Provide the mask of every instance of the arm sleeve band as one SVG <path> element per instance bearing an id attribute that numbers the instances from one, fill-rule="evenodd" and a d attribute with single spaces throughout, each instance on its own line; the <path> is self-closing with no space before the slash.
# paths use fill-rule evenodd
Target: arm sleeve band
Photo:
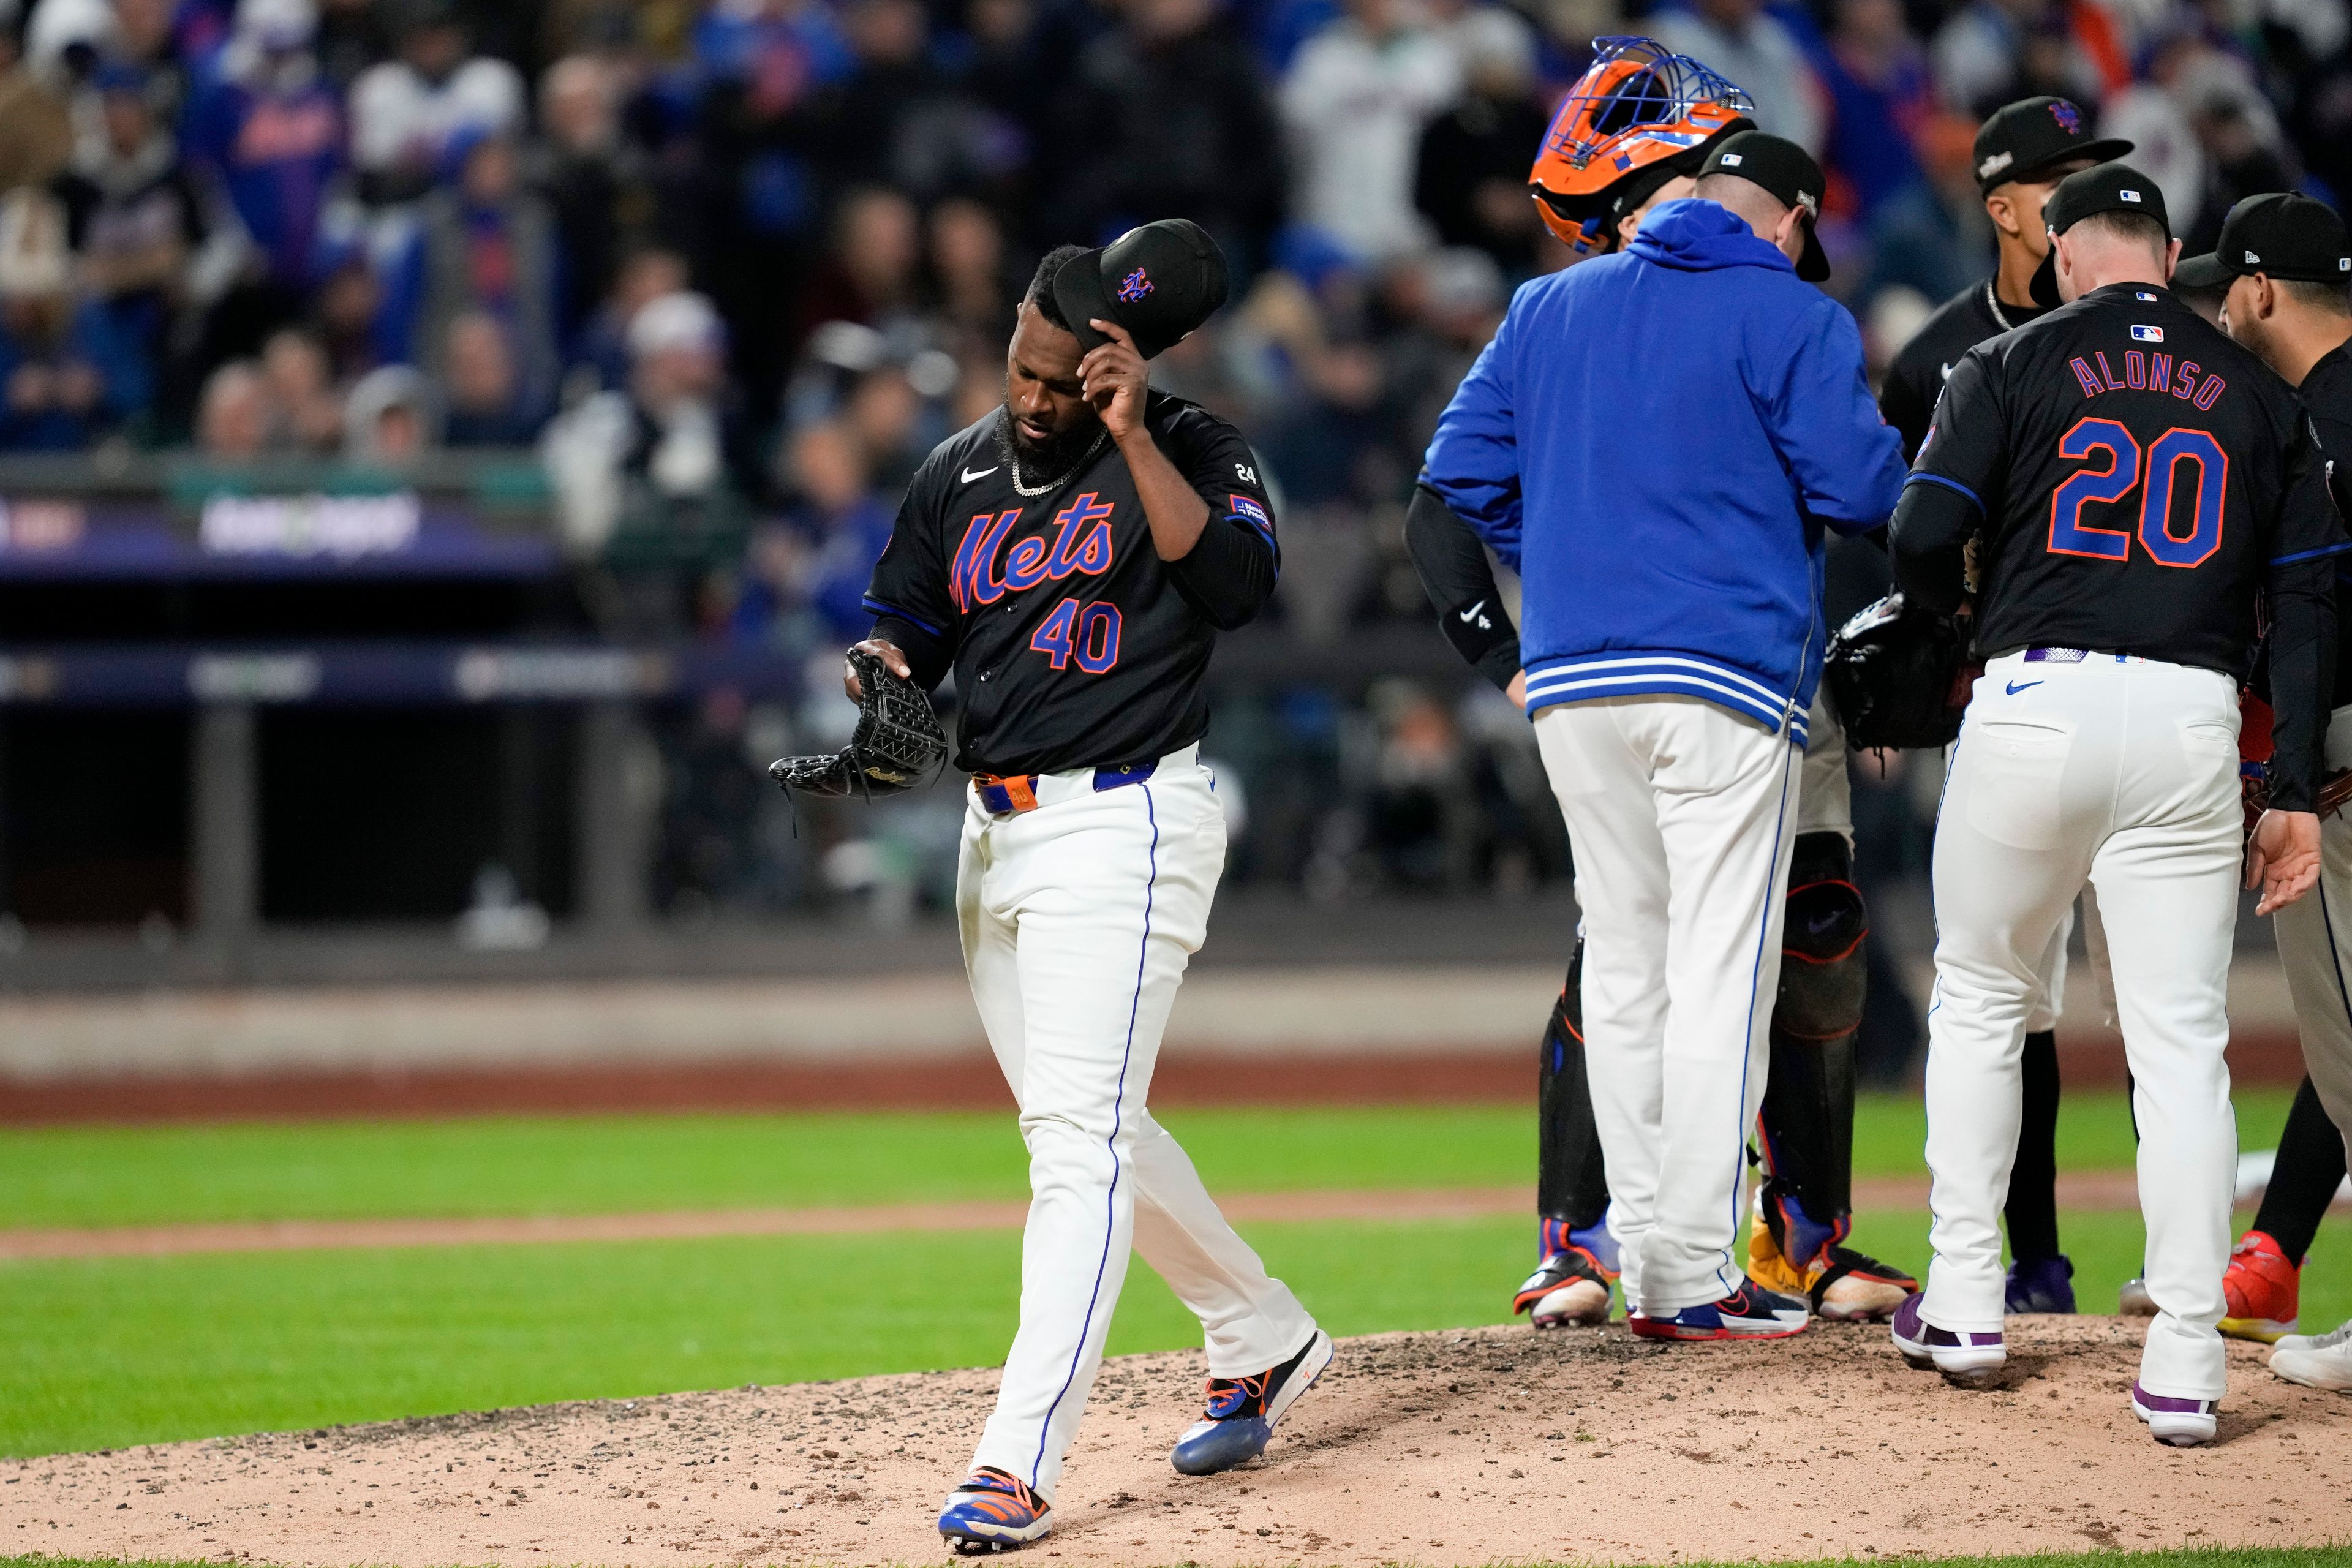
<path id="1" fill-rule="evenodd" d="M 1892 562 L 1895 578 L 1908 604 L 1946 615 L 1957 610 L 1965 594 L 1965 543 L 1979 524 L 1980 512 L 1968 498 L 1944 484 L 1914 481 L 1905 488 L 1891 526 Z"/>
<path id="2" fill-rule="evenodd" d="M 1518 633 L 1505 609 L 1488 558 L 1477 534 L 1428 487 L 1417 489 L 1405 518 L 1405 535 L 1408 550 L 1426 591 L 1438 611 L 1441 629 L 1461 656 L 1497 688 L 1507 689 L 1522 667 Z"/>
<path id="3" fill-rule="evenodd" d="M 952 654 L 943 639 L 901 617 L 885 615 L 877 620 L 871 636 L 896 645 L 906 655 L 914 684 L 928 693 L 933 690 L 942 682 L 950 668 Z"/>

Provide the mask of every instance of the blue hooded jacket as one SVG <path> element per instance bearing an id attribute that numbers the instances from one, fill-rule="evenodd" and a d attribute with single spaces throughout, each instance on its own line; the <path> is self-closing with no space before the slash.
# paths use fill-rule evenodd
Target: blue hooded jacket
<path id="1" fill-rule="evenodd" d="M 1866 384 L 1861 336 L 1847 310 L 1797 277 L 1792 263 L 1736 215 L 1713 202 L 1684 198 L 1654 209 L 1628 249 L 1527 283 L 1440 420 L 1422 477 L 1523 579 L 1521 637 L 1529 710 L 1607 696 L 1695 695 L 1805 741 L 1807 714 L 1822 668 L 1823 525 L 1854 535 L 1885 523 L 1906 475 L 1895 432 L 1883 424 Z"/>

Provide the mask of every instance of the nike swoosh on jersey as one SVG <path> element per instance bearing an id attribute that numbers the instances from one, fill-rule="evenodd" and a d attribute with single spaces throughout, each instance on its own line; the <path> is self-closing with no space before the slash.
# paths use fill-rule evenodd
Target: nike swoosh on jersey
<path id="1" fill-rule="evenodd" d="M 961 482 L 970 483 L 999 470 L 1000 465 L 989 468 L 976 471 L 966 468 L 961 472 Z"/>
<path id="2" fill-rule="evenodd" d="M 2013 696 L 2023 690 L 2043 684 L 2041 680 L 2023 683 L 2010 682 L 2005 685 L 2005 694 Z"/>
<path id="3" fill-rule="evenodd" d="M 1482 599 L 1467 609 L 1460 613 L 1460 619 L 1465 624 L 1471 621 L 1484 606 L 1484 600 Z"/>

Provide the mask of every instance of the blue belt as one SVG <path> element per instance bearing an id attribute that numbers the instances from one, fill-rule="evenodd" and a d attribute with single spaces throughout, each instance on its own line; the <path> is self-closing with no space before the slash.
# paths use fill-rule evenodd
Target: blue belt
<path id="1" fill-rule="evenodd" d="M 1006 816 L 1035 810 L 1042 804 L 1036 795 L 1038 773 L 1017 775 L 974 774 L 972 784 L 982 808 L 993 816 Z M 1126 768 L 1097 768 L 1093 774 L 1093 789 L 1101 792 L 1140 783 L 1152 777 L 1157 768 L 1157 759 Z"/>

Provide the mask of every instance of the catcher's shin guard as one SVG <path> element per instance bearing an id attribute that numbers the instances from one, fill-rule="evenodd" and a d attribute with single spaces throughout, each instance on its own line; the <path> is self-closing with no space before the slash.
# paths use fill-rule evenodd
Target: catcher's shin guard
<path id="1" fill-rule="evenodd" d="M 1538 1076 L 1538 1267 L 1514 1292 L 1513 1312 L 1530 1312 L 1538 1328 L 1605 1322 L 1619 1261 L 1614 1240 L 1605 1225 L 1609 1194 L 1585 1067 L 1581 1025 L 1580 974 L 1583 946 L 1580 938 L 1560 997 L 1555 1004 L 1541 1042 Z"/>
<path id="2" fill-rule="evenodd" d="M 1856 1075 L 1855 1041 L 1864 1003 L 1866 910 L 1850 878 L 1851 852 L 1842 833 L 1801 835 L 1794 846 L 1780 986 L 1769 1033 L 1769 1071 L 1759 1125 L 1765 1173 L 1751 1244 L 1750 1275 L 1767 1287 L 1805 1296 L 1824 1318 L 1872 1318 L 1892 1312 L 1915 1285 L 1907 1277 L 1842 1245 L 1851 1227 L 1852 1150 Z"/>
<path id="3" fill-rule="evenodd" d="M 1538 1077 L 1538 1164 L 1537 1194 L 1546 1251 L 1557 1250 L 1555 1232 L 1601 1227 L 1610 1201 L 1603 1159 L 1585 1065 L 1580 998 L 1580 979 L 1584 943 L 1580 936 L 1562 992 L 1552 1011 L 1542 1041 Z"/>

